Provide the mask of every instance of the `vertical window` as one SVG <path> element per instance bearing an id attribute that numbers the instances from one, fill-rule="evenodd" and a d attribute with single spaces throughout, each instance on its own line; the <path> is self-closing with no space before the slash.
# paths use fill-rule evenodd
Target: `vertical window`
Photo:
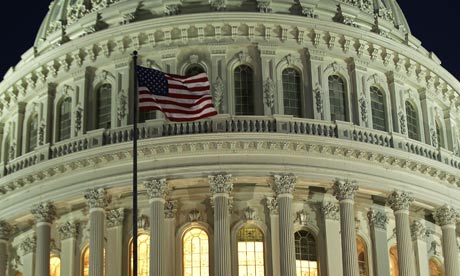
<path id="1" fill-rule="evenodd" d="M 435 123 L 436 127 L 437 141 L 438 147 L 445 147 L 444 142 L 444 137 L 441 125 L 436 121 Z"/>
<path id="2" fill-rule="evenodd" d="M 332 75 L 328 77 L 329 91 L 330 108 L 331 116 L 331 120 L 333 121 L 337 120 L 346 121 L 346 106 L 345 99 L 346 101 L 345 90 L 345 83 L 343 79 L 336 75 Z"/>
<path id="3" fill-rule="evenodd" d="M 139 115 L 139 122 L 144 122 L 148 120 L 151 120 L 156 119 L 156 111 L 154 110 L 140 110 Z"/>
<path id="4" fill-rule="evenodd" d="M 288 68 L 283 70 L 282 74 L 283 92 L 284 114 L 287 115 L 292 115 L 297 117 L 301 117 L 301 102 L 300 104 L 301 96 L 301 82 L 300 73 L 296 70 L 292 68 Z"/>
<path id="5" fill-rule="evenodd" d="M 265 276 L 264 265 L 264 236 L 261 230 L 257 226 L 249 225 L 239 230 L 237 238 L 238 244 L 237 243 L 238 253 L 238 276 Z"/>
<path id="6" fill-rule="evenodd" d="M 430 276 L 442 276 L 444 275 L 441 263 L 436 259 L 432 258 L 429 261 L 429 266 Z"/>
<path id="7" fill-rule="evenodd" d="M 387 131 L 387 126 L 385 112 L 385 102 L 384 95 L 377 87 L 373 86 L 370 88 L 371 106 L 372 116 L 373 128 L 377 130 L 386 131 Z"/>
<path id="8" fill-rule="evenodd" d="M 141 234 L 139 235 L 138 236 L 138 275 L 141 276 L 149 276 L 149 271 L 150 249 L 150 236 L 147 234 Z M 130 246 L 130 253 L 129 251 L 130 257 L 130 276 L 133 276 L 133 265 L 134 261 L 133 252 L 133 242 L 131 239 Z"/>
<path id="9" fill-rule="evenodd" d="M 10 141 L 9 137 L 8 137 L 5 142 L 4 144 L 4 148 L 3 159 L 6 164 L 9 160 L 10 162 Z"/>
<path id="10" fill-rule="evenodd" d="M 185 74 L 186 76 L 190 76 L 198 74 L 203 73 L 205 72 L 204 68 L 200 65 L 196 64 L 193 64 L 186 69 Z"/>
<path id="11" fill-rule="evenodd" d="M 89 246 L 88 246 L 83 250 L 82 259 L 82 276 L 89 276 Z"/>
<path id="12" fill-rule="evenodd" d="M 112 88 L 111 84 L 106 83 L 100 86 L 97 91 L 97 109 L 96 123 L 97 129 L 104 128 L 109 129 L 111 126 L 111 100 Z"/>
<path id="13" fill-rule="evenodd" d="M 418 118 L 416 109 L 410 102 L 406 101 L 405 105 L 407 121 L 407 126 L 408 134 L 409 138 L 416 140 L 419 140 L 418 127 Z"/>
<path id="14" fill-rule="evenodd" d="M 203 230 L 199 228 L 192 228 L 185 232 L 183 239 L 183 270 L 184 276 L 209 276 L 209 248 L 208 237 L 207 233 Z"/>
<path id="15" fill-rule="evenodd" d="M 359 276 L 368 276 L 368 266 L 367 249 L 365 243 L 359 238 L 357 238 L 358 261 L 359 269 Z"/>
<path id="16" fill-rule="evenodd" d="M 28 135 L 27 152 L 29 152 L 35 149 L 37 145 L 38 129 L 38 115 L 34 114 L 36 115 L 32 115 L 28 122 Z"/>
<path id="17" fill-rule="evenodd" d="M 58 141 L 63 141 L 61 140 L 69 139 L 71 135 L 71 106 L 72 100 L 69 96 L 61 102 L 59 107 L 58 124 Z"/>
<path id="18" fill-rule="evenodd" d="M 390 276 L 399 276 L 398 256 L 398 253 L 396 245 L 395 245 L 391 247 L 389 251 L 390 261 Z"/>
<path id="19" fill-rule="evenodd" d="M 241 65 L 236 68 L 234 72 L 235 90 L 235 115 L 255 115 L 254 104 L 254 93 L 253 74 L 253 70 L 249 66 Z"/>
<path id="20" fill-rule="evenodd" d="M 301 230 L 294 233 L 295 239 L 296 266 L 296 274 L 303 276 L 314 276 L 318 275 L 318 263 L 317 256 L 316 243 L 315 239 L 311 233 L 305 230 Z"/>
<path id="21" fill-rule="evenodd" d="M 59 257 L 55 256 L 51 256 L 50 261 L 50 276 L 59 276 L 62 274 L 60 273 L 61 267 L 61 261 Z"/>

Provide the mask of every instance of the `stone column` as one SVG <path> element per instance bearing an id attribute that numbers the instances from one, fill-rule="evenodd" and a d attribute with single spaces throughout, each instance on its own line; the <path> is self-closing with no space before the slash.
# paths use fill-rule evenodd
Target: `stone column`
<path id="1" fill-rule="evenodd" d="M 370 226 L 372 242 L 372 247 L 374 274 L 376 276 L 385 276 L 390 275 L 389 251 L 388 247 L 387 236 L 387 229 L 388 219 L 386 213 L 382 210 L 373 209 L 368 213 L 368 217 Z"/>
<path id="2" fill-rule="evenodd" d="M 56 210 L 54 206 L 51 202 L 44 202 L 34 207 L 31 212 L 34 216 L 36 220 L 36 259 L 35 276 L 50 276 L 50 253 L 51 231 L 51 227 L 52 223 L 56 216 Z"/>
<path id="3" fill-rule="evenodd" d="M 268 250 L 267 254 L 270 254 L 267 259 L 271 260 L 271 267 L 272 273 L 268 272 L 267 275 L 280 276 L 280 244 L 279 237 L 280 239 L 279 228 L 279 218 L 278 203 L 276 198 L 270 197 L 266 197 L 266 206 L 268 210 L 270 219 L 270 240 L 271 250 Z"/>
<path id="4" fill-rule="evenodd" d="M 23 240 L 19 246 L 19 247 L 22 252 L 23 276 L 33 276 L 35 275 L 34 271 L 35 267 L 35 258 L 36 242 L 36 238 L 34 237 L 27 237 L 27 238 Z"/>
<path id="5" fill-rule="evenodd" d="M 230 232 L 230 225 L 229 208 L 231 199 L 229 194 L 233 189 L 232 176 L 220 174 L 218 175 L 208 177 L 212 195 L 211 199 L 214 207 L 214 264 L 215 276 L 228 276 L 232 275 L 231 270 L 231 255 Z"/>
<path id="6" fill-rule="evenodd" d="M 79 232 L 79 222 L 69 221 L 59 227 L 58 231 L 60 235 L 61 243 L 61 252 L 60 256 L 61 262 L 61 275 L 75 276 L 76 258 L 75 254 L 76 250 L 76 240 L 78 236 Z"/>
<path id="7" fill-rule="evenodd" d="M 177 201 L 173 200 L 165 201 L 165 206 L 164 210 L 165 214 L 165 253 L 164 255 L 166 260 L 164 270 L 164 275 L 168 276 L 169 275 L 176 275 L 175 270 L 175 245 L 176 219 L 177 205 Z"/>
<path id="8" fill-rule="evenodd" d="M 342 244 L 343 270 L 343 276 L 359 276 L 358 258 L 357 253 L 355 220 L 354 211 L 354 197 L 359 188 L 354 181 L 342 180 L 336 180 L 333 186 L 334 194 L 339 201 L 340 205 L 340 220 Z"/>
<path id="9" fill-rule="evenodd" d="M 123 250 L 123 234 L 124 208 L 119 208 L 117 209 L 110 210 L 106 213 L 107 219 L 107 237 L 106 260 L 106 270 L 105 275 L 118 276 L 122 276 Z"/>
<path id="10" fill-rule="evenodd" d="M 154 180 L 143 182 L 149 196 L 150 216 L 150 276 L 164 276 L 164 271 L 165 261 L 164 254 L 158 254 L 158 252 L 164 252 L 165 238 L 164 232 L 165 228 L 165 216 L 164 212 L 165 200 L 168 190 L 166 179 L 154 179 Z"/>
<path id="11" fill-rule="evenodd" d="M 280 267 L 281 275 L 286 276 L 296 276 L 295 250 L 294 235 L 294 230 L 292 214 L 292 205 L 293 197 L 292 193 L 294 190 L 296 182 L 296 177 L 291 175 L 274 175 L 274 190 L 277 196 L 279 215 L 279 221 L 280 255 Z"/>
<path id="12" fill-rule="evenodd" d="M 458 217 L 458 211 L 448 205 L 444 205 L 436 210 L 434 216 L 437 224 L 441 226 L 442 230 L 442 244 L 445 267 L 445 275 L 454 276 L 460 276 L 460 272 L 458 256 L 458 251 L 456 235 L 456 220 Z"/>
<path id="13" fill-rule="evenodd" d="M 90 217 L 90 234 L 89 257 L 89 275 L 94 276 L 104 276 L 104 249 L 105 209 L 108 204 L 108 197 L 105 188 L 98 188 L 96 189 L 92 189 L 85 192 L 84 196 L 89 207 Z"/>
<path id="14" fill-rule="evenodd" d="M 328 275 L 341 276 L 343 275 L 342 266 L 342 251 L 338 247 L 341 242 L 340 231 L 340 222 L 339 210 L 338 206 L 334 203 L 330 202 L 323 202 L 321 206 L 322 224 L 321 226 L 322 230 L 322 234 L 320 237 L 319 241 L 321 245 L 324 249 L 323 260 L 325 260 L 324 264 L 320 266 L 321 271 L 321 275 Z"/>
<path id="15" fill-rule="evenodd" d="M 396 223 L 396 236 L 397 242 L 398 256 L 399 276 L 411 276 L 415 275 L 415 265 L 414 258 L 413 249 L 411 241 L 411 236 L 409 218 L 409 206 L 414 200 L 411 194 L 404 192 L 399 191 L 395 191 L 391 194 L 390 194 L 387 200 L 388 203 L 394 212 Z"/>
<path id="16" fill-rule="evenodd" d="M 11 225 L 6 222 L 7 221 L 0 220 L 0 276 L 6 276 L 7 271 L 8 249 L 8 245 L 9 237 L 12 231 L 12 229 Z"/>
<path id="17" fill-rule="evenodd" d="M 415 221 L 411 226 L 411 233 L 414 247 L 415 255 L 415 259 L 416 271 L 418 276 L 429 276 L 429 265 L 428 260 L 429 260 L 427 244 L 427 239 L 430 235 L 430 232 L 426 228 L 422 221 Z"/>

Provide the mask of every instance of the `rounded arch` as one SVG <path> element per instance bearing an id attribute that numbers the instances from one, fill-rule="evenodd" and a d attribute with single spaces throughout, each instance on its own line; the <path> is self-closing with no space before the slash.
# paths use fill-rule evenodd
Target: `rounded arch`
<path id="1" fill-rule="evenodd" d="M 283 97 L 282 101 L 283 103 L 283 115 L 291 115 L 297 117 L 302 117 L 304 113 L 303 110 L 304 104 L 302 100 L 303 98 L 302 79 L 302 71 L 299 70 L 293 67 L 287 67 L 282 70 L 281 73 L 282 93 Z"/>
<path id="2" fill-rule="evenodd" d="M 84 246 L 81 251 L 80 262 L 80 271 L 81 271 L 80 275 L 83 276 L 89 276 L 89 244 L 88 244 Z"/>
<path id="3" fill-rule="evenodd" d="M 435 257 L 431 257 L 429 260 L 429 268 L 430 276 L 444 276 L 444 271 L 442 263 L 439 259 Z"/>
<path id="4" fill-rule="evenodd" d="M 140 231 L 138 235 L 138 276 L 148 276 L 150 268 L 150 234 L 146 231 Z M 133 265 L 134 261 L 133 254 L 133 237 L 131 236 L 128 243 L 129 253 L 128 251 L 128 256 L 129 276 L 133 276 Z"/>
<path id="5" fill-rule="evenodd" d="M 197 73 L 209 72 L 209 68 L 207 64 L 203 61 L 201 60 L 193 61 L 188 60 L 188 61 L 183 63 L 181 67 L 180 66 L 179 74 L 187 76 L 188 75 L 192 75 L 191 72 L 187 72 L 190 70 L 195 69 L 201 69 L 201 71 Z"/>
<path id="6" fill-rule="evenodd" d="M 32 151 L 37 147 L 38 143 L 38 127 L 39 129 L 38 114 L 35 112 L 31 114 L 27 120 L 26 129 L 26 152 L 30 152 Z"/>
<path id="7" fill-rule="evenodd" d="M 378 85 L 374 85 L 376 84 L 370 86 L 369 90 L 370 96 L 371 109 L 372 127 L 377 130 L 384 131 L 388 131 L 390 128 L 389 123 L 388 108 L 388 104 L 387 93 Z"/>
<path id="8" fill-rule="evenodd" d="M 107 70 L 102 70 L 96 74 L 92 86 L 92 90 L 87 98 L 89 101 L 89 108 L 90 124 L 89 124 L 91 129 L 109 128 L 116 124 L 115 112 L 112 112 L 112 109 L 117 103 L 118 96 L 115 91 L 120 91 L 114 74 Z"/>
<path id="9" fill-rule="evenodd" d="M 348 121 L 350 116 L 349 117 L 350 112 L 348 110 L 348 99 L 346 86 L 346 82 L 343 77 L 342 77 L 337 74 L 333 74 L 328 77 L 328 89 L 330 116 L 331 121 L 335 121 L 337 120 L 344 121 Z"/>
<path id="10" fill-rule="evenodd" d="M 72 105 L 72 97 L 67 95 L 63 95 L 59 100 L 56 107 L 56 114 L 55 141 L 58 142 L 67 139 L 71 138 L 71 127 Z"/>
<path id="11" fill-rule="evenodd" d="M 359 235 L 357 235 L 357 240 L 356 238 L 357 246 L 358 263 L 359 271 L 359 275 L 361 276 L 365 276 L 370 275 L 369 256 L 369 252 L 367 244 L 365 240 Z"/>
<path id="12" fill-rule="evenodd" d="M 397 245 L 392 245 L 389 250 L 390 266 L 390 276 L 399 276 L 399 272 L 398 255 Z"/>
<path id="13" fill-rule="evenodd" d="M 352 121 L 352 108 L 350 90 L 351 92 L 351 79 L 345 65 L 343 65 L 336 61 L 326 65 L 323 71 L 322 86 L 326 92 L 324 95 L 324 118 L 327 120 L 334 120 L 331 116 L 331 110 L 330 103 L 331 101 L 330 96 L 331 86 L 330 88 L 329 77 L 332 76 L 336 76 L 342 79 L 344 83 L 344 101 L 345 119 L 348 121 Z"/>
<path id="14" fill-rule="evenodd" d="M 243 64 L 236 67 L 233 72 L 234 78 L 234 87 L 235 107 L 235 115 L 256 115 L 255 104 L 255 91 L 254 70 L 248 65 Z"/>
<path id="15" fill-rule="evenodd" d="M 61 274 L 61 259 L 57 256 L 55 255 L 51 255 L 53 256 L 50 256 L 50 276 L 60 276 Z"/>
<path id="16" fill-rule="evenodd" d="M 408 138 L 420 141 L 420 134 L 421 136 L 419 125 L 419 117 L 417 105 L 410 100 L 411 99 L 406 99 L 405 104 L 404 102 L 405 107 L 406 119 Z"/>
<path id="17" fill-rule="evenodd" d="M 315 275 L 319 274 L 319 256 L 318 239 L 312 233 L 312 232 L 307 230 L 307 228 L 303 228 L 294 232 L 295 249 L 296 267 L 296 273 L 302 275 L 305 273 L 308 275 Z"/>

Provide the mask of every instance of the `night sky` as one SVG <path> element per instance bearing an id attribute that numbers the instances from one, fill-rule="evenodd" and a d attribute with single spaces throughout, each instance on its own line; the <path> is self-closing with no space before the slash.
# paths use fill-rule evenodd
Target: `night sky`
<path id="1" fill-rule="evenodd" d="M 403 10 L 409 23 L 413 35 L 422 41 L 422 45 L 429 51 L 433 51 L 442 61 L 442 65 L 458 79 L 460 78 L 460 47 L 456 41 L 459 37 L 460 32 L 459 28 L 460 4 L 458 0 L 399 0 L 398 2 Z M 48 6 L 51 1 L 45 0 L 12 0 L 2 1 L 2 14 L 0 17 L 0 28 L 2 36 L 0 44 L 2 57 L 0 64 L 0 79 L 2 79 L 8 68 L 15 65 L 19 61 L 22 54 L 33 45 L 38 29 L 48 10 Z"/>

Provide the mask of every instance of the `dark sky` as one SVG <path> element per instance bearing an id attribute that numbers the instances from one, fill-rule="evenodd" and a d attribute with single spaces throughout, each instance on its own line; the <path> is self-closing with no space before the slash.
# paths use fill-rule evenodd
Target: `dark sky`
<path id="1" fill-rule="evenodd" d="M 434 52 L 441 59 L 443 66 L 453 74 L 458 80 L 460 77 L 460 53 L 457 41 L 459 33 L 460 1 L 456 0 L 399 0 L 398 2 L 403 10 L 409 22 L 413 35 L 422 41 L 422 45 L 427 49 Z M 2 39 L 0 43 L 1 50 L 0 73 L 0 79 L 2 79 L 5 72 L 19 61 L 22 54 L 33 45 L 37 31 L 48 9 L 50 0 L 7 0 L 2 2 L 2 10 L 0 18 L 0 29 Z"/>

